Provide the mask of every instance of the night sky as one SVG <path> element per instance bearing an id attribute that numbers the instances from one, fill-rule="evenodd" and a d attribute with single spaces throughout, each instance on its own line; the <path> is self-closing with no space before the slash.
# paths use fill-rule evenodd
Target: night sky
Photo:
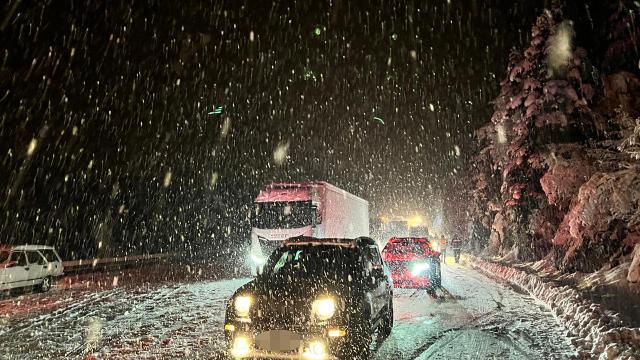
<path id="1" fill-rule="evenodd" d="M 462 175 L 473 149 L 472 131 L 490 119 L 492 99 L 504 74 L 510 48 L 526 43 L 531 23 L 546 5 L 544 1 L 274 1 L 9 1 L 1 5 L 0 26 L 0 138 L 1 242 L 49 242 L 71 249 L 106 238 L 118 238 L 130 248 L 163 248 L 166 239 L 197 242 L 196 238 L 210 239 L 220 232 L 241 237 L 245 209 L 262 185 L 272 181 L 326 180 L 372 201 L 372 214 L 393 211 L 404 213 L 426 210 L 437 201 L 443 185 Z"/>

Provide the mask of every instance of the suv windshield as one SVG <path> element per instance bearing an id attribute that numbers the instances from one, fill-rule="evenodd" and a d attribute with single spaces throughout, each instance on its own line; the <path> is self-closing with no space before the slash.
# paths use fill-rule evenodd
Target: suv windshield
<path id="1" fill-rule="evenodd" d="M 252 226 L 261 229 L 287 229 L 304 227 L 312 224 L 315 211 L 311 201 L 296 201 L 294 202 L 266 202 L 256 203 L 252 219 Z"/>
<path id="2" fill-rule="evenodd" d="M 11 254 L 7 251 L 2 250 L 1 252 L 0 250 L 0 263 L 3 263 L 9 258 L 9 254 Z"/>
<path id="3" fill-rule="evenodd" d="M 282 248 L 273 253 L 269 260 L 263 269 L 263 274 L 267 276 L 278 276 L 295 274 L 295 276 L 303 275 L 313 277 L 320 277 L 324 276 L 338 280 L 343 280 L 352 279 L 359 274 L 359 254 L 353 249 L 347 249 L 336 246 L 310 246 L 308 247 L 294 247 Z"/>

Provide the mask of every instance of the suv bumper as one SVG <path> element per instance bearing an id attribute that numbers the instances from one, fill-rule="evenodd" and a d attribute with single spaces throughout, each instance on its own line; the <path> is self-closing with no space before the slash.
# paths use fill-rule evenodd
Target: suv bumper
<path id="1" fill-rule="evenodd" d="M 250 323 L 232 322 L 227 322 L 225 326 L 225 337 L 229 354 L 233 359 L 299 359 L 314 360 L 337 359 L 346 349 L 349 333 L 346 327 L 324 325 L 290 328 L 262 328 L 258 330 L 253 329 Z M 297 346 L 289 351 L 273 351 L 259 342 L 258 338 L 266 333 L 281 330 L 286 331 L 296 335 Z M 240 346 L 236 343 L 239 337 L 248 347 Z M 318 348 L 324 349 L 319 353 Z M 312 347 L 317 351 L 312 351 Z"/>

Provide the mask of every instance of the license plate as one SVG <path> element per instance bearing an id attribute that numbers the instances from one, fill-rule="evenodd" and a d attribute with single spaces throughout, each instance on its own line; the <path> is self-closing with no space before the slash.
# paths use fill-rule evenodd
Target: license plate
<path id="1" fill-rule="evenodd" d="M 256 338 L 256 347 L 263 350 L 277 352 L 285 352 L 297 350 L 302 346 L 302 336 L 294 332 L 286 330 L 272 330 L 260 333 Z"/>

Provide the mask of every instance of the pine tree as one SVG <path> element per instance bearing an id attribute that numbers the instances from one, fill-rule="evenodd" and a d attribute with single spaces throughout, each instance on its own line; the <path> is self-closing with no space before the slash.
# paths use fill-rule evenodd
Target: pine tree
<path id="1" fill-rule="evenodd" d="M 522 52 L 512 51 L 506 77 L 501 83 L 500 95 L 494 100 L 494 111 L 488 133 L 492 134 L 490 144 L 482 151 L 490 154 L 491 166 L 499 170 L 501 177 L 499 213 L 494 219 L 493 229 L 502 229 L 497 250 L 503 253 L 516 246 L 520 257 L 525 258 L 539 257 L 550 249 L 550 234 L 545 239 L 530 225 L 542 222 L 558 223 L 556 214 L 548 209 L 549 204 L 539 181 L 547 169 L 548 144 L 574 142 L 597 132 L 598 116 L 590 110 L 589 105 L 596 95 L 594 83 L 597 79 L 587 59 L 585 50 L 572 47 L 573 32 L 571 22 L 564 20 L 558 6 L 539 17 L 532 28 L 530 44 Z M 488 191 L 486 187 L 477 189 L 481 193 Z M 489 198 L 486 194 L 477 197 Z M 496 220 L 503 224 L 495 224 Z"/>

